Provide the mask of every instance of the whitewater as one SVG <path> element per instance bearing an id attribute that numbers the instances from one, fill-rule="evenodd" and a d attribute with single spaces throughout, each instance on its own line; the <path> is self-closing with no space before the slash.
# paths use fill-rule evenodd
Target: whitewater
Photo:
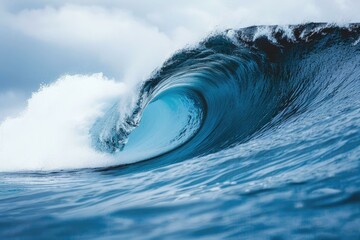
<path id="1" fill-rule="evenodd" d="M 64 75 L 52 84 L 44 85 L 28 99 L 26 109 L 17 116 L 8 118 L 0 123 L 0 213 L 0 237 L 9 238 L 36 234 L 39 238 L 79 236 L 83 238 L 160 239 L 192 238 L 207 239 L 277 238 L 281 239 L 334 238 L 356 239 L 360 237 L 360 180 L 359 175 L 360 135 L 360 25 L 356 23 L 346 24 L 309 23 L 297 25 L 265 25 L 214 32 L 197 44 L 177 51 L 143 81 L 136 84 L 116 81 L 100 73 L 89 75 Z M 31 226 L 23 223 L 33 221 Z"/>

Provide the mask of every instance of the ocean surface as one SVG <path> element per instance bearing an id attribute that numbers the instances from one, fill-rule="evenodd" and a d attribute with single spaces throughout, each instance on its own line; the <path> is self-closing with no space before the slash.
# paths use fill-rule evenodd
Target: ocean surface
<path id="1" fill-rule="evenodd" d="M 28 108 L 20 117 L 5 120 L 0 126 L 0 239 L 281 239 L 360 239 L 360 24 L 337 25 L 317 23 L 288 26 L 257 26 L 214 33 L 195 46 L 178 51 L 153 73 L 130 98 L 125 108 L 117 90 L 118 84 L 99 75 L 88 76 L 86 80 L 79 76 L 77 80 L 66 77 L 34 94 L 28 103 Z M 81 89 L 75 94 L 69 94 L 76 88 Z M 95 97 L 82 97 L 85 93 Z"/>

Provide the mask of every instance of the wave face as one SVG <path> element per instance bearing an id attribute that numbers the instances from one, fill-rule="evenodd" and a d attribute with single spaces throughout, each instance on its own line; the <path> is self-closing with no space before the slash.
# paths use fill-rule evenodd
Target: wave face
<path id="1" fill-rule="evenodd" d="M 211 35 L 195 47 L 178 51 L 142 85 L 135 106 L 128 112 L 119 111 L 121 103 L 112 99 L 102 114 L 96 114 L 86 130 L 92 151 L 112 161 L 104 168 L 43 172 L 1 173 L 0 227 L 3 237 L 18 237 L 35 233 L 39 236 L 68 236 L 165 239 L 186 238 L 220 239 L 257 238 L 360 238 L 360 165 L 360 24 L 342 25 L 310 24 L 292 26 L 255 26 Z"/>
<path id="2" fill-rule="evenodd" d="M 137 105 L 132 114 L 128 115 L 125 121 L 120 123 L 117 103 L 100 119 L 94 125 L 91 130 L 93 146 L 100 151 L 116 154 L 120 159 L 124 157 L 134 162 L 164 155 L 168 158 L 181 160 L 213 153 L 241 144 L 284 125 L 289 121 L 305 112 L 311 111 L 311 106 L 320 107 L 330 94 L 340 91 L 342 86 L 355 85 L 358 80 L 358 26 L 354 24 L 345 28 L 333 27 L 323 24 L 307 24 L 309 25 L 283 27 L 273 26 L 251 27 L 237 31 L 229 30 L 222 34 L 211 36 L 199 44 L 196 48 L 180 51 L 168 60 L 142 87 Z M 329 101 L 326 107 L 333 108 Z M 344 94 L 349 95 L 349 91 L 343 90 Z M 145 148 L 147 153 L 141 153 Z M 334 101 L 335 96 L 330 98 Z M 327 112 L 326 108 L 321 110 Z"/>

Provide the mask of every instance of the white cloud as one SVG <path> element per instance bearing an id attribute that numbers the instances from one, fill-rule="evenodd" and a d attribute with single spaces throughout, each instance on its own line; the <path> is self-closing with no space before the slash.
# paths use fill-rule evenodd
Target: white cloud
<path id="1" fill-rule="evenodd" d="M 70 5 L 66 5 L 58 9 L 47 7 L 41 9 L 29 10 L 25 10 L 9 18 L 9 24 L 14 28 L 32 37 L 64 48 L 69 51 L 76 50 L 92 54 L 114 68 L 127 69 L 121 73 L 133 74 L 138 73 L 133 77 L 142 77 L 147 74 L 166 57 L 170 50 L 174 48 L 172 44 L 174 41 L 170 37 L 159 31 L 157 27 L 150 25 L 145 22 L 138 21 L 128 12 L 121 10 L 111 10 L 98 7 L 84 7 Z"/>
<path id="2" fill-rule="evenodd" d="M 117 71 L 118 75 L 130 79 L 144 78 L 173 52 L 189 43 L 193 43 L 206 36 L 210 31 L 227 28 L 237 28 L 257 24 L 279 24 L 300 23 L 310 21 L 328 21 L 332 22 L 345 21 L 358 21 L 360 17 L 357 12 L 360 7 L 360 2 L 354 0 L 282 1 L 278 0 L 274 1 L 263 0 L 255 1 L 217 1 L 213 0 L 205 1 L 183 1 L 179 2 L 159 1 L 116 1 L 101 1 L 97 0 L 87 1 L 82 0 L 55 2 L 41 1 L 26 1 L 17 5 L 12 1 L 3 1 L 3 9 L 18 9 L 13 11 L 8 10 L 1 21 L 10 27 L 33 38 L 58 46 L 63 47 L 65 51 L 80 50 L 94 56 Z"/>
<path id="3" fill-rule="evenodd" d="M 26 96 L 23 92 L 14 92 L 16 91 L 6 90 L 8 91 L 0 92 L 0 123 L 7 117 L 11 117 L 16 116 L 19 112 L 25 108 L 25 104 Z"/>

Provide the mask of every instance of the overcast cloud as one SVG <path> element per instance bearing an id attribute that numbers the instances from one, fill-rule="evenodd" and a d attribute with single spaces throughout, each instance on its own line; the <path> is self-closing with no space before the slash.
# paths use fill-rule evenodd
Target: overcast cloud
<path id="1" fill-rule="evenodd" d="M 169 56 L 178 49 L 198 41 L 211 32 L 228 28 L 238 28 L 258 24 L 294 24 L 312 21 L 321 22 L 359 22 L 360 0 L 299 0 L 287 1 L 279 0 L 271 1 L 267 0 L 219 1 L 212 0 L 190 1 L 163 1 L 157 0 L 145 1 L 75 0 L 76 1 L 12 0 L 1 0 L 0 8 L 0 119 L 24 105 L 26 97 L 33 91 L 37 90 L 41 83 L 50 83 L 63 74 L 80 74 L 102 72 L 107 76 L 119 81 L 134 82 L 144 79 Z"/>

